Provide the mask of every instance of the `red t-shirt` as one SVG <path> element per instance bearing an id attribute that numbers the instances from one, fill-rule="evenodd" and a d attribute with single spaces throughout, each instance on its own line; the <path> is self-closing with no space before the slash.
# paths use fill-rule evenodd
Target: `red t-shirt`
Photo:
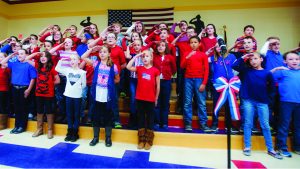
<path id="1" fill-rule="evenodd" d="M 136 69 L 137 76 L 138 82 L 136 92 L 136 99 L 139 100 L 147 101 L 151 102 L 155 102 L 156 90 L 156 77 L 160 75 L 160 73 L 158 69 L 152 66 L 153 67 L 149 68 L 148 69 L 143 66 L 137 66 Z"/>
<path id="2" fill-rule="evenodd" d="M 111 47 L 111 52 L 110 56 L 112 60 L 113 63 L 117 66 L 118 70 L 118 72 L 121 72 L 121 64 L 122 66 L 125 62 L 126 63 L 125 55 L 124 52 L 121 47 L 120 47 L 116 45 L 113 47 Z"/>
<path id="3" fill-rule="evenodd" d="M 211 39 L 207 37 L 203 37 L 201 40 L 202 49 L 201 51 L 205 53 L 205 52 L 216 45 L 217 41 L 217 39 L 215 38 Z M 208 54 L 208 57 L 213 56 L 214 52 L 213 54 L 213 50 L 212 52 Z"/>
<path id="4" fill-rule="evenodd" d="M 8 91 L 9 89 L 10 82 L 10 78 L 11 72 L 9 68 L 1 68 L 0 66 L 0 91 Z"/>
<path id="5" fill-rule="evenodd" d="M 55 76 L 59 74 L 54 70 L 54 66 L 50 71 L 46 71 L 46 68 L 41 68 L 40 72 L 39 70 L 38 72 L 38 63 L 36 63 L 35 66 L 37 70 L 38 75 L 37 76 L 36 84 L 36 88 L 35 92 L 36 96 L 47 97 L 54 97 L 54 86 Z"/>
<path id="6" fill-rule="evenodd" d="M 209 71 L 208 59 L 204 52 L 196 51 L 197 52 L 188 59 L 186 59 L 186 56 L 191 52 L 187 52 L 182 59 L 181 66 L 181 68 L 186 69 L 185 76 L 185 78 L 203 78 L 203 80 L 202 84 L 206 85 L 207 83 Z"/>
<path id="7" fill-rule="evenodd" d="M 86 85 L 88 86 L 92 86 L 92 82 L 94 73 L 94 67 L 91 65 L 86 64 L 84 68 L 84 69 L 86 72 Z"/>

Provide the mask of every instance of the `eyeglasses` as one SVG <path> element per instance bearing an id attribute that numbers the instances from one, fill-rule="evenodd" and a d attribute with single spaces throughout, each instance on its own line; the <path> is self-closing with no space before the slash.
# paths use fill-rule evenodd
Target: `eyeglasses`
<path id="1" fill-rule="evenodd" d="M 272 43 L 269 45 L 273 46 L 277 46 L 275 45 L 279 46 L 281 44 L 279 43 Z"/>

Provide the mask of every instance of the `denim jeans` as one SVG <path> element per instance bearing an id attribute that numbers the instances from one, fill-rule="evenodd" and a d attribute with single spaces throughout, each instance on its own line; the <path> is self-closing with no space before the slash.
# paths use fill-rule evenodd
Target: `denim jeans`
<path id="1" fill-rule="evenodd" d="M 160 80 L 160 92 L 157 105 L 155 109 L 155 124 L 159 124 L 162 126 L 164 125 L 168 125 L 168 117 L 170 106 L 171 87 L 171 80 Z"/>
<path id="2" fill-rule="evenodd" d="M 137 79 L 135 78 L 130 78 L 130 113 L 132 114 L 136 114 L 136 98 L 135 100 L 136 93 L 137 83 Z"/>
<path id="3" fill-rule="evenodd" d="M 287 140 L 289 129 L 291 118 L 293 118 L 293 125 L 294 129 L 293 136 L 293 144 L 294 150 L 299 151 L 300 151 L 300 103 L 285 102 L 281 101 L 280 104 L 279 121 L 277 137 L 277 148 L 280 149 L 287 149 Z"/>
<path id="4" fill-rule="evenodd" d="M 91 119 L 92 117 L 92 113 L 94 109 L 94 104 L 92 97 L 90 93 L 91 86 L 87 86 L 83 89 L 82 96 L 81 108 L 80 115 L 82 117 L 84 117 L 85 114 L 84 113 L 86 106 L 87 102 L 88 104 L 88 118 Z"/>
<path id="5" fill-rule="evenodd" d="M 244 126 L 244 140 L 245 148 L 251 148 L 251 130 L 253 126 L 253 118 L 255 111 L 256 110 L 258 114 L 260 124 L 268 151 L 274 150 L 273 149 L 272 137 L 271 135 L 269 123 L 269 113 L 268 104 L 262 103 L 249 99 L 243 99 L 243 105 L 242 103 L 243 108 L 244 118 L 245 121 Z"/>
<path id="6" fill-rule="evenodd" d="M 81 98 L 74 98 L 66 97 L 66 110 L 67 116 L 68 128 L 71 129 L 77 129 L 79 128 L 80 118 L 80 112 L 81 102 Z"/>
<path id="7" fill-rule="evenodd" d="M 59 114 L 65 114 L 66 112 L 66 105 L 65 100 L 66 102 L 66 98 L 63 94 L 65 90 L 66 84 L 66 77 L 64 76 L 59 76 L 60 78 L 60 83 L 55 86 L 55 96 L 58 106 L 59 110 Z"/>
<path id="8" fill-rule="evenodd" d="M 203 79 L 201 78 L 185 78 L 184 89 L 184 119 L 185 125 L 191 125 L 192 123 L 192 117 L 193 113 L 192 108 L 192 101 L 194 94 L 195 96 L 198 109 L 198 115 L 200 124 L 202 124 L 202 125 L 207 123 L 207 119 L 206 104 L 206 93 L 205 91 L 201 92 L 200 93 L 199 88 L 202 83 Z"/>

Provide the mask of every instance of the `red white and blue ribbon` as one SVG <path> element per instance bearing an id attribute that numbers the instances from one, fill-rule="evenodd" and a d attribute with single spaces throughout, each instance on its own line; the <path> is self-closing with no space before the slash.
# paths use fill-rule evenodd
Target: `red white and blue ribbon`
<path id="1" fill-rule="evenodd" d="M 235 76 L 228 81 L 227 79 L 223 77 L 218 77 L 220 78 L 216 79 L 215 83 L 213 84 L 216 90 L 216 91 L 220 93 L 220 95 L 216 104 L 214 111 L 214 112 L 216 116 L 219 110 L 220 110 L 222 106 L 227 100 L 228 98 L 231 115 L 232 120 L 238 120 L 240 119 L 240 115 L 239 106 L 237 102 L 236 95 L 239 91 L 240 86 L 241 84 L 240 79 L 236 76 Z"/>

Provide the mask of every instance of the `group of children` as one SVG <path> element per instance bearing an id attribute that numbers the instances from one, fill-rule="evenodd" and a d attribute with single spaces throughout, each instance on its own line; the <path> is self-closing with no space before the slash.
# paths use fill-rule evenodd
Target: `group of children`
<path id="1" fill-rule="evenodd" d="M 192 132 L 192 102 L 196 102 L 200 128 L 205 132 L 214 132 L 218 130 L 218 113 L 213 115 L 213 121 L 211 126 L 207 126 L 206 93 L 207 87 L 212 91 L 214 108 L 220 97 L 220 93 L 211 86 L 219 79 L 224 78 L 228 81 L 237 76 L 241 79 L 240 95 L 241 129 L 244 133 L 244 145 L 243 153 L 248 156 L 251 154 L 251 131 L 258 117 L 269 155 L 282 160 L 282 156 L 291 157 L 291 153 L 287 149 L 287 139 L 291 117 L 293 117 L 294 131 L 294 151 L 299 154 L 300 148 L 300 87 L 297 83 L 300 79 L 300 62 L 299 53 L 289 52 L 282 56 L 279 50 L 281 40 L 277 37 L 268 38 L 260 54 L 256 52 L 257 48 L 257 41 L 253 36 L 254 28 L 251 24 L 244 27 L 244 35 L 238 38 L 233 47 L 227 49 L 222 40 L 216 33 L 216 27 L 212 24 L 208 24 L 198 36 L 194 27 L 190 26 L 184 20 L 173 24 L 171 29 L 164 23 L 155 26 L 147 34 L 143 22 L 135 22 L 124 35 L 120 32 L 122 27 L 121 23 L 115 23 L 108 27 L 99 34 L 96 23 L 85 27 L 77 33 L 77 27 L 72 25 L 62 33 L 58 25 L 51 25 L 47 27 L 37 36 L 33 34 L 19 42 L 17 38 L 13 36 L 0 42 L 1 47 L 0 60 L 0 95 L 1 107 L 0 118 L 2 127 L 9 112 L 9 96 L 12 96 L 15 115 L 15 126 L 11 133 L 16 134 L 24 132 L 26 128 L 30 102 L 35 102 L 31 99 L 36 98 L 37 124 L 37 129 L 32 136 L 36 137 L 43 134 L 43 128 L 44 114 L 46 114 L 48 126 L 48 139 L 53 138 L 54 108 L 53 104 L 58 106 L 59 114 L 67 114 L 68 129 L 65 141 L 75 142 L 79 137 L 78 132 L 80 124 L 80 119 L 83 115 L 88 99 L 88 118 L 92 123 L 94 136 L 89 146 L 95 146 L 99 141 L 99 134 L 101 126 L 105 128 L 105 146 L 112 146 L 111 136 L 113 127 L 121 128 L 118 105 L 119 93 L 128 91 L 130 97 L 130 111 L 129 126 L 138 130 L 138 148 L 149 150 L 153 144 L 154 130 L 161 128 L 167 131 L 172 79 L 177 72 L 177 82 L 178 105 L 181 106 L 186 132 Z M 273 147 L 270 125 L 277 133 L 277 153 Z M 225 114 L 230 114 L 230 103 L 225 101 Z M 178 25 L 181 32 L 174 32 Z M 231 121 L 230 116 L 226 116 L 226 121 Z M 35 97 L 29 96 L 35 91 Z M 38 44 L 38 37 L 41 44 Z"/>

